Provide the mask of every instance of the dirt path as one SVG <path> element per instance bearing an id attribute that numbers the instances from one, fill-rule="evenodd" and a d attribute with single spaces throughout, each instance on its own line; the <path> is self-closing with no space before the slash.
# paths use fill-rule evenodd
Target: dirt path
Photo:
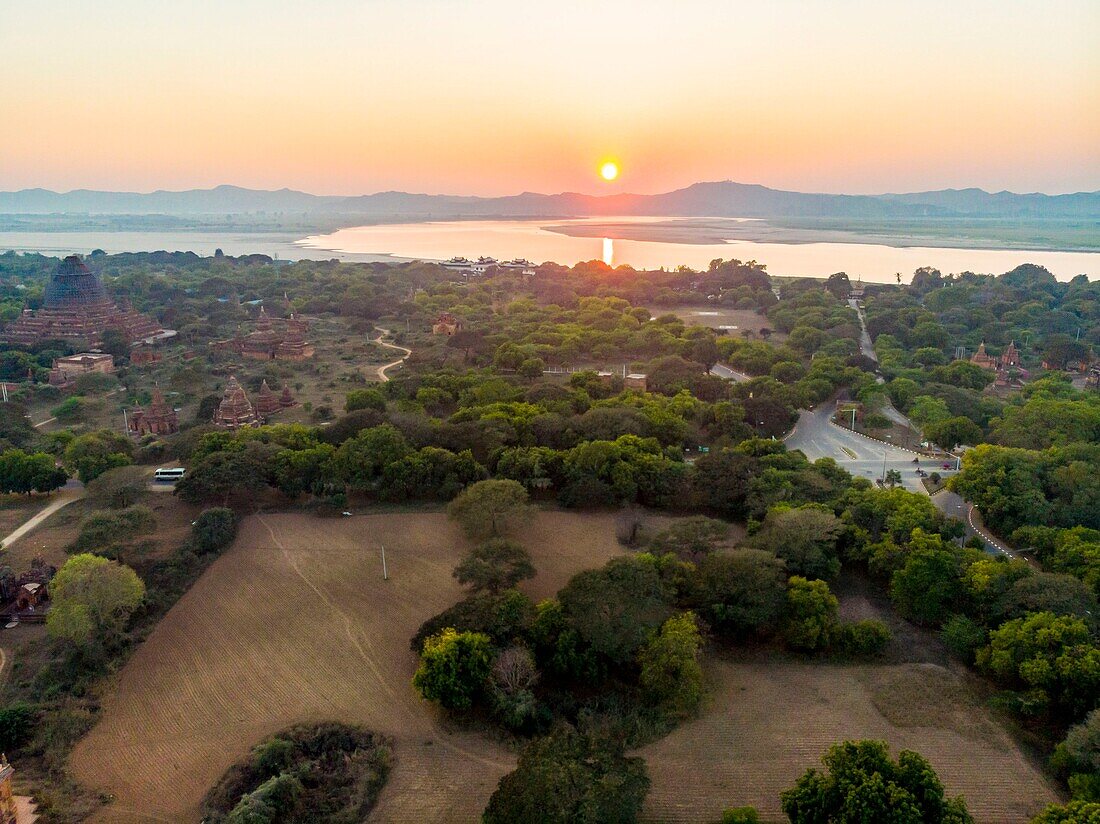
<path id="1" fill-rule="evenodd" d="M 373 342 L 387 348 L 403 352 L 403 357 L 377 368 L 377 374 L 380 382 L 386 382 L 390 380 L 386 371 L 401 364 L 411 355 L 412 350 L 385 340 L 383 339 L 391 334 L 391 330 L 380 327 L 377 327 L 380 334 Z"/>
<path id="2" fill-rule="evenodd" d="M 0 547 L 9 548 L 18 540 L 33 530 L 58 510 L 83 497 L 85 493 L 84 486 L 67 486 L 52 495 L 49 503 L 42 509 L 14 530 L 0 541 Z"/>

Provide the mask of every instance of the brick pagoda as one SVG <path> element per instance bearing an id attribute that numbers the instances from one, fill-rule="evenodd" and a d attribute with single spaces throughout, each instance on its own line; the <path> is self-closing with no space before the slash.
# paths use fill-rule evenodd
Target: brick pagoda
<path id="1" fill-rule="evenodd" d="M 226 386 L 223 398 L 216 411 L 213 422 L 219 426 L 232 429 L 259 425 L 256 412 L 242 387 L 234 376 L 230 376 Z"/>
<path id="2" fill-rule="evenodd" d="M 121 331 L 129 343 L 168 337 L 175 332 L 162 329 L 155 321 L 127 307 L 120 307 L 109 297 L 99 275 L 89 268 L 78 255 L 67 257 L 60 263 L 47 284 L 41 309 L 36 311 L 27 309 L 3 331 L 0 342 L 15 346 L 32 346 L 45 340 L 58 339 L 83 342 L 92 347 L 101 346 L 103 333 L 110 328 Z"/>
<path id="3" fill-rule="evenodd" d="M 159 435 L 166 435 L 175 433 L 179 431 L 179 424 L 178 415 L 174 409 L 168 405 L 158 387 L 153 390 L 151 402 L 148 411 L 139 406 L 134 406 L 129 415 L 129 427 L 131 433 L 139 436 L 148 434 Z"/>

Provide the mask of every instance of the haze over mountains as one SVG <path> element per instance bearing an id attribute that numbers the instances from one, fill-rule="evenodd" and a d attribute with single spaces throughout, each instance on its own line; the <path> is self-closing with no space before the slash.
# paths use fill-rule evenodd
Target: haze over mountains
<path id="1" fill-rule="evenodd" d="M 1004 192 L 990 193 L 980 189 L 945 190 L 902 194 L 864 195 L 817 194 L 777 190 L 759 185 L 725 181 L 699 183 L 667 193 L 652 195 L 621 194 L 597 196 L 574 193 L 548 195 L 528 192 L 506 197 L 451 196 L 388 192 L 357 196 L 322 196 L 286 189 L 267 191 L 224 185 L 209 189 L 144 193 L 79 190 L 60 193 L 39 188 L 0 193 L 0 214 L 206 215 L 253 214 L 342 215 L 370 218 L 546 217 L 624 215 L 778 218 L 853 218 L 876 219 L 931 218 L 1100 218 L 1100 191 L 1055 195 Z"/>

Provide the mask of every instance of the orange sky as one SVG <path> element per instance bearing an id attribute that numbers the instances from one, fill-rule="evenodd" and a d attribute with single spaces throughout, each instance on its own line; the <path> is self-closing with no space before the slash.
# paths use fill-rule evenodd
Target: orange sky
<path id="1" fill-rule="evenodd" d="M 521 2 L 517 0 L 321 0 L 315 3 L 40 0 L 34 3 L 0 3 L 0 190 L 28 187 L 134 189 L 205 187 L 221 183 L 351 194 L 389 189 L 455 193 L 664 191 L 700 180 L 731 179 L 799 190 L 874 192 L 959 187 L 1055 192 L 1100 189 L 1100 5 L 1092 0 L 1037 2 L 880 2 L 780 0 L 769 2 Z M 620 160 L 623 173 L 613 184 L 600 180 L 597 167 L 605 157 Z"/>

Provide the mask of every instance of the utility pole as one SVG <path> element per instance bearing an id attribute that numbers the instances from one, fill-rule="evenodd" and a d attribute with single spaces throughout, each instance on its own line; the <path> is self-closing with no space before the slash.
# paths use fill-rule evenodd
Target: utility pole
<path id="1" fill-rule="evenodd" d="M 884 450 L 883 468 L 882 473 L 882 478 L 883 484 L 885 484 L 887 456 L 887 452 Z"/>
<path id="2" fill-rule="evenodd" d="M 386 563 L 386 559 L 384 545 L 381 545 L 381 557 L 383 569 L 383 579 L 388 581 L 388 573 Z"/>

